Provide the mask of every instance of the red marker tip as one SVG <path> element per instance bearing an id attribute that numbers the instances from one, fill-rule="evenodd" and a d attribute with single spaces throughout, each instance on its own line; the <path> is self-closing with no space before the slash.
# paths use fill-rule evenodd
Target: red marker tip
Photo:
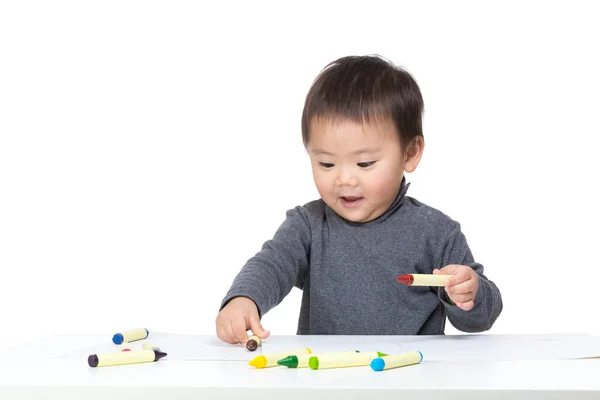
<path id="1" fill-rule="evenodd" d="M 412 285 L 413 281 L 414 283 L 414 276 L 413 278 L 412 274 L 404 274 L 404 275 L 397 277 L 396 280 L 401 283 L 408 286 Z"/>

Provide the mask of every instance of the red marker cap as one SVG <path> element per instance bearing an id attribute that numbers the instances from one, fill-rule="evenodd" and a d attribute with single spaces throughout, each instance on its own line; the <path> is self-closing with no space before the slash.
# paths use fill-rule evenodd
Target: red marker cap
<path id="1" fill-rule="evenodd" d="M 412 285 L 414 281 L 414 276 L 413 278 L 412 274 L 404 274 L 404 275 L 397 277 L 396 280 L 401 283 L 408 286 Z"/>

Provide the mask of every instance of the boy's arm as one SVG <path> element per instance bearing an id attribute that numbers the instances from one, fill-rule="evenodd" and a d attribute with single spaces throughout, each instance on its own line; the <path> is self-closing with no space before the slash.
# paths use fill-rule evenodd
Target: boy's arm
<path id="1" fill-rule="evenodd" d="M 449 233 L 446 238 L 439 268 L 453 264 L 466 265 L 475 271 L 478 281 L 478 288 L 475 295 L 473 308 L 468 311 L 464 311 L 450 301 L 444 287 L 438 288 L 438 296 L 444 305 L 449 320 L 456 329 L 465 332 L 482 332 L 490 329 L 500 314 L 503 306 L 500 292 L 497 286 L 483 274 L 484 270 L 483 265 L 474 261 L 473 256 L 458 223 L 452 222 L 454 226 Z"/>
<path id="2" fill-rule="evenodd" d="M 281 302 L 286 295 L 290 292 L 294 285 L 302 287 L 304 278 L 306 274 L 310 252 L 311 234 L 309 222 L 305 211 L 300 206 L 287 211 L 286 218 L 276 232 L 273 238 L 265 242 L 261 250 L 244 265 L 234 280 L 220 307 L 221 310 L 234 297 L 246 297 L 254 301 L 261 317 L 271 309 Z"/>

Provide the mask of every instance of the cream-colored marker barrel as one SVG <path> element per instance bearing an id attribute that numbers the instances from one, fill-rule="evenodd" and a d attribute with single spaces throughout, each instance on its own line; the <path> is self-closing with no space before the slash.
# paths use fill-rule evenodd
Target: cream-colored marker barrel
<path id="1" fill-rule="evenodd" d="M 153 350 L 135 350 L 137 351 L 116 352 L 102 353 L 90 356 L 91 357 L 97 356 L 97 367 L 108 366 L 131 364 L 137 363 L 152 362 L 155 360 L 156 354 Z M 90 363 L 90 359 L 88 361 L 92 367 L 95 362 Z"/>
<path id="2" fill-rule="evenodd" d="M 453 275 L 444 275 L 422 274 L 412 274 L 414 280 L 411 286 L 445 286 L 445 281 Z"/>
<path id="3" fill-rule="evenodd" d="M 423 357 L 421 352 L 417 351 L 412 351 L 414 352 L 409 352 L 385 356 L 373 359 L 370 364 L 372 369 L 375 371 L 379 371 L 388 369 L 397 368 L 417 364 L 421 362 Z"/>
<path id="4" fill-rule="evenodd" d="M 119 333 L 116 333 L 113 337 L 113 343 L 120 345 L 124 342 L 131 342 L 144 339 L 148 337 L 149 333 L 148 329 L 142 328 L 133 329 Z"/>
<path id="5" fill-rule="evenodd" d="M 368 366 L 373 359 L 382 356 L 383 353 L 373 352 L 340 352 L 336 353 L 329 353 L 317 354 L 309 359 L 309 367 L 314 370 L 318 369 L 337 368 L 361 366 Z"/>
<path id="6" fill-rule="evenodd" d="M 298 362 L 297 368 L 308 368 L 309 366 L 309 359 L 315 354 L 303 354 L 299 355 L 296 355 Z"/>

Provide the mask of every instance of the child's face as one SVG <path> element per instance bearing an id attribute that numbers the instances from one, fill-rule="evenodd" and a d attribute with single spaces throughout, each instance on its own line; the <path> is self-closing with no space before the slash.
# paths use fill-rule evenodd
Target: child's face
<path id="1" fill-rule="evenodd" d="M 391 124 L 359 124 L 349 121 L 335 122 L 325 121 L 312 122 L 309 140 L 309 148 L 314 180 L 318 191 L 324 202 L 343 218 L 356 222 L 366 222 L 378 218 L 388 209 L 398 195 L 407 159 L 399 140 L 395 127 Z"/>

